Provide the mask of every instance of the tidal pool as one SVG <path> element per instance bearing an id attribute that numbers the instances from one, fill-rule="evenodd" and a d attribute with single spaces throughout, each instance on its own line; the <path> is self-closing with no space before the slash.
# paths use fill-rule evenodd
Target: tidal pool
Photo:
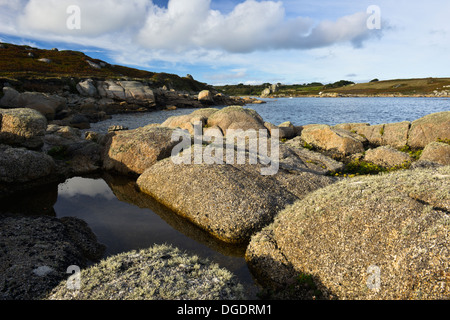
<path id="1" fill-rule="evenodd" d="M 183 218 L 177 215 L 148 196 L 138 191 L 135 181 L 126 177 L 104 174 L 100 176 L 80 177 L 74 177 L 58 185 L 54 185 L 9 199 L 2 207 L 0 211 L 32 215 L 47 215 L 59 218 L 66 217 L 76 217 L 87 222 L 92 231 L 96 234 L 98 242 L 106 245 L 105 258 L 119 253 L 151 247 L 156 244 L 169 244 L 179 248 L 191 254 L 206 258 L 233 272 L 244 286 L 250 299 L 257 299 L 258 286 L 248 268 L 244 258 L 245 246 L 231 245 L 221 242 Z"/>

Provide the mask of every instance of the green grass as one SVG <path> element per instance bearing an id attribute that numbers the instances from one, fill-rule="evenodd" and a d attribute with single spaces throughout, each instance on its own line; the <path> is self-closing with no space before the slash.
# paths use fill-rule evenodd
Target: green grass
<path id="1" fill-rule="evenodd" d="M 412 162 L 405 162 L 403 165 L 387 168 L 368 162 L 361 160 L 354 160 L 345 165 L 344 170 L 337 172 L 330 172 L 329 175 L 339 177 L 345 177 L 352 178 L 357 176 L 372 175 L 376 175 L 381 173 L 385 173 L 409 168 Z"/>

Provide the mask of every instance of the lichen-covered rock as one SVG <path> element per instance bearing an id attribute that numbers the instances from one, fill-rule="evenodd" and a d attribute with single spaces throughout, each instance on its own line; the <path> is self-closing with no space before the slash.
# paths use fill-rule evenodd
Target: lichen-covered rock
<path id="1" fill-rule="evenodd" d="M 126 131 L 122 131 L 110 134 L 109 140 L 106 144 L 103 159 L 103 168 L 106 170 L 113 170 L 125 174 L 142 174 L 148 168 L 158 161 L 171 156 L 172 150 L 180 141 L 172 141 L 173 129 L 163 127 L 147 126 L 138 129 Z"/>
<path id="2" fill-rule="evenodd" d="M 334 152 L 340 155 L 346 156 L 364 151 L 364 145 L 365 139 L 358 135 L 349 131 L 331 127 L 327 125 L 315 125 L 313 126 L 309 126 L 303 129 L 301 136 L 302 140 L 315 147 L 327 151 Z"/>
<path id="3" fill-rule="evenodd" d="M 199 93 L 198 98 L 199 101 L 205 103 L 214 103 L 214 95 L 208 90 L 204 90 Z"/>
<path id="4" fill-rule="evenodd" d="M 81 268 L 86 267 L 88 262 L 100 259 L 103 254 L 105 247 L 97 242 L 96 238 L 85 222 L 75 218 L 64 218 L 60 219 L 44 216 L 26 216 L 1 214 L 0 219 L 0 300 L 40 300 L 62 281 L 68 277 L 67 270 L 69 266 L 76 265 Z"/>
<path id="5" fill-rule="evenodd" d="M 324 174 L 327 174 L 331 172 L 338 172 L 344 169 L 344 163 L 335 160 L 321 153 L 310 150 L 304 147 L 304 141 L 299 137 L 294 137 L 296 138 L 286 141 L 285 145 L 301 159 L 307 167 L 316 172 Z"/>
<path id="6" fill-rule="evenodd" d="M 26 147 L 32 149 L 38 149 L 43 146 L 43 138 L 45 134 L 47 126 L 47 119 L 41 114 L 34 110 L 26 108 L 18 108 L 16 109 L 0 109 L 0 143 L 16 146 Z"/>
<path id="7" fill-rule="evenodd" d="M 409 133 L 408 144 L 411 148 L 416 149 L 422 148 L 426 147 L 429 143 L 435 142 L 439 139 L 445 140 L 450 138 L 450 111 L 446 111 L 444 112 L 436 113 L 428 115 L 411 123 L 411 127 Z"/>
<path id="8" fill-rule="evenodd" d="M 450 273 L 450 225 L 449 221 L 450 203 L 450 166 L 433 169 L 404 170 L 382 175 L 346 179 L 331 186 L 315 191 L 280 213 L 272 224 L 253 237 L 246 254 L 249 265 L 265 276 L 268 283 L 272 277 L 279 287 L 287 288 L 292 285 L 299 285 L 299 277 L 313 280 L 309 287 L 315 287 L 313 295 L 328 299 L 450 299 L 449 277 Z M 273 266 L 282 266 L 275 270 Z"/>
<path id="9" fill-rule="evenodd" d="M 183 130 L 187 130 L 192 136 L 194 133 L 194 125 L 199 124 L 201 129 L 207 121 L 207 118 L 201 115 L 197 115 L 191 114 L 190 115 L 186 115 L 176 116 L 171 117 L 161 124 L 162 127 L 166 127 L 175 129 L 178 128 Z"/>
<path id="10" fill-rule="evenodd" d="M 364 161 L 373 163 L 381 167 L 387 168 L 400 167 L 407 165 L 412 161 L 412 159 L 409 154 L 397 150 L 392 147 L 388 146 L 383 146 L 374 149 L 370 149 L 366 151 L 366 153 L 364 157 Z"/>
<path id="11" fill-rule="evenodd" d="M 409 130 L 411 123 L 407 121 L 403 122 L 385 124 L 384 127 L 382 137 L 382 145 L 386 146 L 390 146 L 394 148 L 401 148 L 407 145 L 408 139 Z"/>
<path id="12" fill-rule="evenodd" d="M 52 158 L 46 154 L 21 148 L 13 148 L 4 145 L 0 145 L 0 183 L 25 183 L 44 178 L 51 175 L 54 172 L 55 164 Z"/>
<path id="13" fill-rule="evenodd" d="M 150 249 L 129 252 L 110 257 L 91 267 L 82 271 L 80 275 L 81 285 L 79 290 L 71 290 L 67 288 L 67 281 L 63 282 L 48 295 L 47 299 L 52 300 L 237 300 L 244 299 L 243 287 L 232 273 L 210 262 L 167 245 L 156 245 Z"/>
<path id="14" fill-rule="evenodd" d="M 118 100 L 119 101 L 126 101 L 132 103 L 143 103 L 152 107 L 155 103 L 155 96 L 153 90 L 145 84 L 141 82 L 137 81 L 117 81 L 108 80 L 104 81 L 97 81 L 97 90 L 99 94 L 102 98 Z"/>
<path id="15" fill-rule="evenodd" d="M 432 142 L 425 147 L 420 158 L 420 161 L 426 161 L 446 166 L 450 165 L 450 145 L 446 143 L 438 142 Z"/>
<path id="16" fill-rule="evenodd" d="M 57 112 L 65 108 L 66 106 L 66 99 L 63 98 L 56 95 L 53 95 L 36 92 L 30 92 L 18 93 L 15 89 L 8 87 L 3 88 L 4 94 L 3 98 L 0 99 L 0 106 L 11 108 L 29 108 L 38 111 L 47 118 L 48 121 L 53 120 Z"/>
<path id="17" fill-rule="evenodd" d="M 42 150 L 53 157 L 54 159 L 59 160 L 59 165 L 65 167 L 61 170 L 66 172 L 66 174 L 73 175 L 86 174 L 95 172 L 100 169 L 102 160 L 102 147 L 96 142 L 92 140 L 82 138 L 80 130 L 75 128 L 66 126 L 50 125 L 47 129 L 47 133 L 44 139 L 45 144 Z"/>
<path id="18" fill-rule="evenodd" d="M 212 114 L 208 119 L 208 126 L 218 126 L 225 134 L 229 128 L 233 123 L 238 123 L 245 124 L 246 128 L 242 130 L 252 129 L 257 131 L 261 129 L 267 130 L 261 117 L 257 112 L 251 109 L 244 108 L 240 106 L 230 106 Z M 240 127 L 234 127 L 234 129 L 238 129 Z"/>
<path id="19" fill-rule="evenodd" d="M 370 144 L 374 146 L 380 146 L 382 145 L 384 130 L 384 124 L 378 124 L 380 125 L 362 126 L 358 126 L 353 128 L 354 131 L 358 134 L 366 138 L 369 143 Z"/>
<path id="20" fill-rule="evenodd" d="M 306 194 L 316 189 L 335 182 L 333 178 L 321 175 L 311 170 L 290 150 L 281 147 L 279 163 L 280 170 L 272 176 L 262 176 L 262 168 L 266 166 L 259 163 L 249 164 L 250 153 L 246 151 L 239 154 L 245 157 L 242 163 L 237 161 L 238 152 L 230 163 L 226 158 L 226 150 L 223 150 L 223 164 L 208 164 L 204 162 L 195 165 L 195 146 L 179 155 L 186 153 L 190 162 L 186 164 L 178 164 L 172 159 L 167 159 L 160 161 L 145 171 L 136 182 L 143 193 L 148 194 L 175 212 L 191 221 L 217 238 L 230 243 L 243 243 L 249 240 L 251 235 L 272 221 L 276 214 L 285 207 Z M 203 154 L 208 154 L 208 147 L 201 147 L 199 151 Z"/>

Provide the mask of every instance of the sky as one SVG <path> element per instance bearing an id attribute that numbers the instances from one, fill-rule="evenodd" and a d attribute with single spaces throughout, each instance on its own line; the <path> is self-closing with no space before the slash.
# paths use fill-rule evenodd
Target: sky
<path id="1" fill-rule="evenodd" d="M 0 0 L 0 42 L 23 44 L 46 49 L 56 47 L 61 50 L 67 49 L 81 51 L 92 57 L 111 63 L 157 72 L 166 72 L 184 76 L 189 73 L 197 80 L 213 85 L 274 83 L 299 84 L 314 82 L 330 83 L 342 80 L 366 82 L 376 78 L 381 80 L 407 78 L 450 77 L 450 0 L 418 0 L 289 0 L 273 1 L 237 0 Z"/>

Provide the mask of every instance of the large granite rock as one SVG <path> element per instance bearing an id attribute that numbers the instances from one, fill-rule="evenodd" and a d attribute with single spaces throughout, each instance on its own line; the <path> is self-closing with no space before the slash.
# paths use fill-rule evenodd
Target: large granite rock
<path id="1" fill-rule="evenodd" d="M 150 106 L 155 105 L 155 96 L 153 90 L 148 86 L 141 82 L 137 81 L 116 81 L 109 80 L 105 81 L 97 81 L 97 90 L 99 95 L 103 98 L 108 99 L 112 99 L 120 101 L 126 101 L 130 103 L 146 104 Z"/>
<path id="2" fill-rule="evenodd" d="M 92 173 L 98 171 L 102 165 L 102 147 L 98 142 L 99 138 L 97 138 L 97 142 L 93 139 L 84 139 L 81 135 L 80 130 L 69 126 L 60 126 L 52 124 L 48 126 L 44 140 L 45 144 L 42 150 L 56 159 L 62 168 L 60 171 L 65 171 L 65 174 L 69 176 Z"/>
<path id="3" fill-rule="evenodd" d="M 55 163 L 51 157 L 43 153 L 20 148 L 14 148 L 0 144 L 0 183 L 25 183 L 44 178 L 51 175 L 54 171 L 55 167 Z"/>
<path id="4" fill-rule="evenodd" d="M 347 179 L 311 193 L 280 213 L 272 224 L 253 237 L 247 250 L 246 257 L 254 274 L 284 295 L 295 294 L 290 298 L 365 299 L 450 299 L 449 277 L 450 267 L 450 227 L 448 215 L 450 211 L 450 166 L 434 169 L 423 169 L 399 171 L 388 174 Z"/>
<path id="5" fill-rule="evenodd" d="M 401 168 L 402 166 L 406 166 L 410 164 L 412 160 L 409 154 L 397 150 L 390 146 L 383 146 L 376 148 L 367 150 L 364 157 L 364 161 L 372 163 L 385 168 L 391 168 L 396 167 Z"/>
<path id="6" fill-rule="evenodd" d="M 450 138 L 450 111 L 446 111 L 444 112 L 436 113 L 428 115 L 411 123 L 411 127 L 409 133 L 408 144 L 411 148 L 416 149 L 424 148 L 430 143 L 435 142 L 439 139 L 445 140 Z"/>
<path id="7" fill-rule="evenodd" d="M 198 95 L 198 100 L 203 103 L 209 104 L 213 104 L 214 102 L 214 95 L 208 90 L 202 90 Z"/>
<path id="8" fill-rule="evenodd" d="M 312 191 L 335 182 L 333 178 L 322 175 L 308 168 L 292 151 L 281 147 L 279 163 L 280 169 L 272 176 L 262 175 L 262 169 L 268 167 L 260 163 L 250 164 L 250 156 L 251 152 L 235 153 L 233 161 L 226 161 L 226 150 L 222 150 L 222 155 L 215 154 L 217 160 L 223 156 L 223 164 L 201 162 L 196 164 L 196 146 L 181 152 L 180 157 L 186 153 L 189 161 L 180 164 L 172 158 L 159 161 L 144 172 L 137 180 L 137 184 L 142 191 L 221 240 L 231 243 L 245 243 L 253 234 L 272 221 L 278 212 L 306 194 Z M 213 153 L 207 146 L 200 147 L 201 154 Z M 242 163 L 238 161 L 239 154 L 245 157 Z"/>
<path id="9" fill-rule="evenodd" d="M 384 126 L 381 144 L 385 146 L 389 146 L 400 149 L 408 144 L 408 140 L 409 130 L 411 123 L 407 121 L 403 122 L 385 124 Z"/>
<path id="10" fill-rule="evenodd" d="M 0 143 L 16 146 L 20 146 L 32 149 L 40 149 L 43 145 L 43 137 L 44 137 L 47 125 L 47 119 L 41 114 L 34 110 L 26 108 L 19 108 L 17 109 L 0 109 Z"/>
<path id="11" fill-rule="evenodd" d="M 364 152 L 364 147 L 365 139 L 359 135 L 346 130 L 331 127 L 327 125 L 312 125 L 314 126 L 309 126 L 303 129 L 301 135 L 301 139 L 307 143 L 319 149 L 335 153 L 339 155 L 345 156 L 357 153 Z"/>
<path id="12" fill-rule="evenodd" d="M 156 127 L 151 125 L 133 130 L 116 132 L 110 134 L 103 156 L 103 169 L 108 170 L 113 170 L 123 174 L 127 174 L 140 175 L 148 168 L 158 161 L 171 156 L 172 150 L 179 142 L 180 140 L 172 141 L 173 129 L 162 127 Z"/>
<path id="13" fill-rule="evenodd" d="M 90 261 L 96 261 L 102 257 L 105 247 L 97 242 L 96 238 L 85 222 L 75 218 L 64 218 L 60 219 L 44 216 L 23 216 L 16 214 L 0 214 L 0 300 L 41 300 L 55 287 L 70 275 L 66 272 L 72 264 L 84 269 Z"/>
<path id="14" fill-rule="evenodd" d="M 48 295 L 47 299 L 52 300 L 240 300 L 245 298 L 243 287 L 232 273 L 208 261 L 166 245 L 157 245 L 146 250 L 133 251 L 113 256 L 81 272 L 80 276 L 82 283 L 80 290 L 71 290 L 67 288 L 67 281 L 63 282 Z"/>
<path id="15" fill-rule="evenodd" d="M 62 110 L 66 107 L 66 100 L 58 96 L 35 92 L 30 92 L 18 93 L 15 89 L 8 87 L 3 88 L 4 94 L 3 99 L 0 99 L 0 106 L 8 108 L 30 108 L 40 112 L 42 114 L 49 120 L 54 120 L 56 113 Z"/>
<path id="16" fill-rule="evenodd" d="M 208 119 L 207 125 L 211 127 L 218 126 L 226 135 L 227 129 L 238 129 L 247 130 L 251 129 L 257 131 L 261 129 L 267 130 L 261 117 L 257 112 L 251 109 L 247 109 L 240 106 L 230 106 L 212 114 Z"/>
<path id="17" fill-rule="evenodd" d="M 419 161 L 426 161 L 446 166 L 450 165 L 450 145 L 446 143 L 438 142 L 432 142 L 425 147 Z"/>

